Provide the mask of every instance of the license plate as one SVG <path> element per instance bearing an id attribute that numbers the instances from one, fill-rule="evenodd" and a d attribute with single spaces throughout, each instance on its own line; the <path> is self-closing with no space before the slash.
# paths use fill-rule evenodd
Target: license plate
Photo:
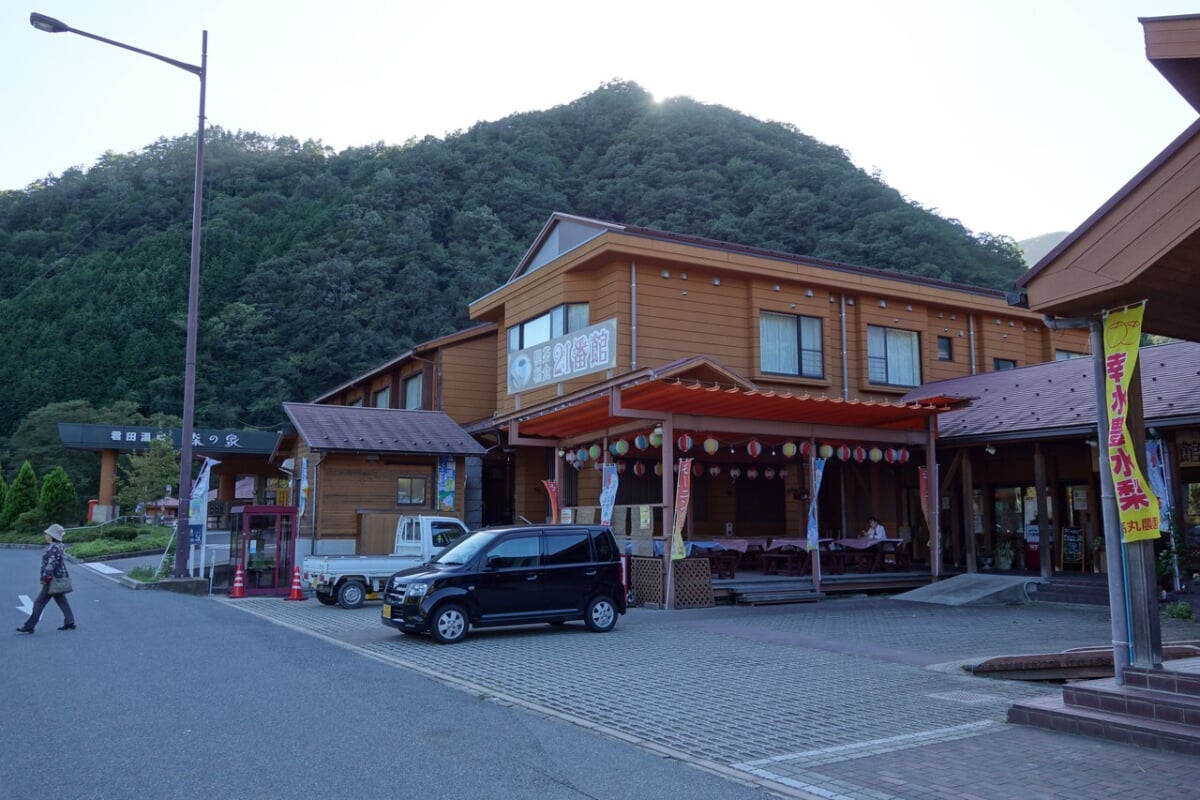
<path id="1" fill-rule="evenodd" d="M 382 607 L 382 617 L 390 619 L 391 617 L 391 605 L 385 603 Z"/>

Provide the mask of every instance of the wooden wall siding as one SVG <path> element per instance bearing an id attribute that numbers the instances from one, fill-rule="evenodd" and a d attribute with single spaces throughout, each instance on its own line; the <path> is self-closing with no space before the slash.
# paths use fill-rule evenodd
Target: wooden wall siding
<path id="1" fill-rule="evenodd" d="M 493 334 L 472 339 L 441 350 L 441 408 L 449 417 L 460 424 L 491 417 L 495 408 L 495 386 L 493 377 L 496 354 L 497 339 L 502 337 Z"/>
<path id="2" fill-rule="evenodd" d="M 359 511 L 365 509 L 406 513 L 433 513 L 436 499 L 436 459 L 415 457 L 402 463 L 367 462 L 363 455 L 331 453 L 323 459 L 318 486 L 319 498 L 317 532 L 319 538 L 358 538 L 360 531 Z M 397 507 L 396 502 L 396 478 L 402 475 L 417 475 L 426 477 L 428 484 L 427 503 L 422 507 Z M 462 506 L 462 486 L 463 472 L 461 462 L 457 470 L 456 486 L 458 505 Z M 461 517 L 461 509 L 455 516 Z"/>

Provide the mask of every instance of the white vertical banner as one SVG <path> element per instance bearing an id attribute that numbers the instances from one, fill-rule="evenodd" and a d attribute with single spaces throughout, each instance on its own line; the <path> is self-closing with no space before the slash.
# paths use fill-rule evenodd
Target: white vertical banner
<path id="1" fill-rule="evenodd" d="M 301 468 L 299 480 L 299 488 L 297 502 L 298 519 L 303 516 L 307 504 L 308 488 L 308 461 L 307 457 L 303 457 L 301 461 Z"/>
<path id="2" fill-rule="evenodd" d="M 616 463 L 604 463 L 603 468 L 602 487 L 600 495 L 600 525 L 611 525 L 613 512 L 619 483 L 617 467 Z"/>
<path id="3" fill-rule="evenodd" d="M 207 523 L 207 510 L 211 467 L 221 462 L 206 457 L 189 496 L 189 547 L 198 547 L 198 558 L 189 559 L 189 564 L 198 564 L 199 576 L 203 578 Z"/>

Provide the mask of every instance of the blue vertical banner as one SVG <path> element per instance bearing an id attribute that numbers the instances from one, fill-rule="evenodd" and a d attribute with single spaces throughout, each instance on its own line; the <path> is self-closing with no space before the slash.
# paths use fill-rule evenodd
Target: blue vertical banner
<path id="1" fill-rule="evenodd" d="M 616 463 L 603 463 L 602 486 L 600 497 L 600 525 L 611 525 L 612 518 L 619 481 Z"/>
<path id="2" fill-rule="evenodd" d="M 454 458 L 449 456 L 440 456 L 438 463 L 438 508 L 442 511 L 453 511 L 455 507 L 455 480 L 456 474 Z"/>
<path id="3" fill-rule="evenodd" d="M 810 501 L 806 534 L 807 541 L 806 545 L 808 550 L 813 551 L 819 549 L 818 502 L 819 490 L 822 480 L 826 458 L 814 458 L 812 497 Z"/>
<path id="4" fill-rule="evenodd" d="M 189 498 L 189 539 L 191 545 L 202 545 L 207 521 L 207 509 L 211 467 L 221 462 L 210 458 L 206 458 L 194 483 Z"/>

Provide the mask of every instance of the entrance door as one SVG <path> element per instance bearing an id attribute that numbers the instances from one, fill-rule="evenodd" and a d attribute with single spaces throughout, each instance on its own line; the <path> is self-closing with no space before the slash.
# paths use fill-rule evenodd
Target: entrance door
<path id="1" fill-rule="evenodd" d="M 235 547 L 231 541 L 231 563 L 242 566 L 244 590 L 247 595 L 279 595 L 289 593 L 295 559 L 295 529 L 296 509 L 289 506 L 245 506 L 233 509 L 233 518 L 240 533 L 232 534 L 238 541 Z"/>

